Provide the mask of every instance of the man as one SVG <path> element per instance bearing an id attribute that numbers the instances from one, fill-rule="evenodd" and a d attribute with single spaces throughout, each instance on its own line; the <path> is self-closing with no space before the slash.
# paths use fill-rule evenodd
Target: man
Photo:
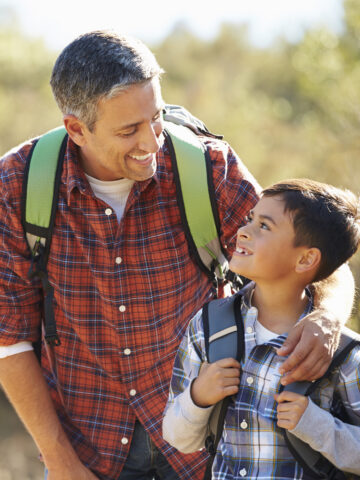
<path id="1" fill-rule="evenodd" d="M 29 279 L 30 257 L 21 223 L 20 204 L 25 161 L 33 140 L 3 158 L 1 171 L 0 318 L 0 381 L 42 454 L 48 471 L 48 480 L 117 479 L 179 478 L 201 479 L 206 459 L 205 452 L 184 456 L 168 445 L 161 437 L 161 425 L 175 353 L 189 320 L 214 293 L 212 283 L 191 258 L 181 222 L 168 148 L 163 136 L 162 101 L 159 79 L 162 72 L 151 52 L 139 41 L 103 32 L 93 32 L 77 38 L 60 55 L 53 70 L 51 85 L 69 135 L 60 188 L 60 193 L 48 266 L 49 279 L 54 288 L 54 309 L 61 345 L 42 354 L 42 372 L 29 343 L 37 340 L 41 316 L 42 291 L 38 282 Z M 226 143 L 205 137 L 203 141 L 213 163 L 213 177 L 220 220 L 222 245 L 231 255 L 237 229 L 257 199 L 257 183 Z M 306 376 L 311 379 L 324 374 L 339 326 L 336 319 L 319 311 L 293 331 L 282 354 L 293 353 L 284 364 L 287 382 Z M 336 306 L 336 294 L 328 295 L 324 284 L 316 294 L 321 309 Z M 342 293 L 337 286 L 336 293 L 344 298 L 351 289 L 348 285 Z"/>

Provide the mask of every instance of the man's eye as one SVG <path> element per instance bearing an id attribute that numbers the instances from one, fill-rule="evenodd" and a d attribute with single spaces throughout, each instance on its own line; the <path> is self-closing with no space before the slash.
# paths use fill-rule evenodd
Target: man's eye
<path id="1" fill-rule="evenodd" d="M 136 129 L 130 129 L 132 130 L 127 130 L 120 132 L 119 136 L 124 137 L 129 137 L 136 133 Z"/>
<path id="2" fill-rule="evenodd" d="M 252 219 L 253 218 L 249 215 L 247 215 L 244 220 L 245 220 L 245 223 L 251 223 Z"/>

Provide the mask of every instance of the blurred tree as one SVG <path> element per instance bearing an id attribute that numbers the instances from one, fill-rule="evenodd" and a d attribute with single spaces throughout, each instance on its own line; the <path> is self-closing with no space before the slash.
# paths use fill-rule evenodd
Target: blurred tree
<path id="1" fill-rule="evenodd" d="M 61 123 L 61 117 L 51 93 L 49 81 L 52 65 L 56 55 L 46 49 L 42 41 L 30 39 L 21 34 L 14 23 L 2 27 L 0 31 L 0 69 L 1 73 L 0 82 L 0 152 L 3 153 L 21 141 L 40 134 Z"/>

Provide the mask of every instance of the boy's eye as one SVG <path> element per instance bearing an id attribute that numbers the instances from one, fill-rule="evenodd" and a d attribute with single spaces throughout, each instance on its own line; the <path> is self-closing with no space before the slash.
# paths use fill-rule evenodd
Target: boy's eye
<path id="1" fill-rule="evenodd" d="M 252 219 L 253 218 L 249 215 L 248 215 L 244 218 L 246 224 L 247 223 L 251 223 Z"/>
<path id="2" fill-rule="evenodd" d="M 266 230 L 270 230 L 269 226 L 265 223 L 264 222 L 260 222 L 260 228 Z"/>

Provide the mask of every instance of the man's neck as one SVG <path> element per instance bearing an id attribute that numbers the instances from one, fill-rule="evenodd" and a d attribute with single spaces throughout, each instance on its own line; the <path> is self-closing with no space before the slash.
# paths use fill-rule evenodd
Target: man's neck
<path id="1" fill-rule="evenodd" d="M 266 328 L 278 334 L 286 333 L 298 320 L 300 316 L 304 311 L 308 302 L 307 296 L 303 287 L 291 288 L 280 288 L 270 285 L 257 285 L 256 283 L 252 299 L 252 303 L 258 310 L 258 321 Z"/>

